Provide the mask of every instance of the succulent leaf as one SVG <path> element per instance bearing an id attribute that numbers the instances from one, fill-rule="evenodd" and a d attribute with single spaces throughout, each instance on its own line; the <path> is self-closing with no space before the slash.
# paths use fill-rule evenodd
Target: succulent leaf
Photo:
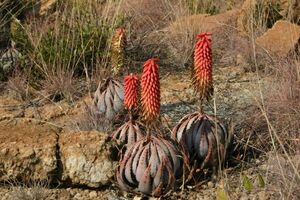
<path id="1" fill-rule="evenodd" d="M 99 84 L 99 85 L 94 95 L 93 104 L 92 109 L 93 107 L 94 112 L 98 114 L 103 115 L 106 119 L 111 120 L 116 116 L 116 114 L 120 112 L 123 108 L 124 89 L 123 85 L 119 81 L 111 79 L 107 79 L 103 85 Z"/>

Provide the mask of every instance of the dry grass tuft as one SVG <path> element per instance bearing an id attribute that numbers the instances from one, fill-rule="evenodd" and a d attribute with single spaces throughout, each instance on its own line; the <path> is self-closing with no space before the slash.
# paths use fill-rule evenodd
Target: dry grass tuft
<path id="1" fill-rule="evenodd" d="M 50 95 L 50 99 L 56 101 L 58 101 L 64 99 L 71 101 L 75 98 L 80 96 L 81 95 L 81 91 L 79 90 L 78 81 L 73 77 L 73 73 L 70 71 L 66 71 L 62 72 L 56 72 L 53 74 L 48 76 L 48 78 L 43 81 L 43 91 L 45 92 L 45 96 Z"/>
<path id="2" fill-rule="evenodd" d="M 13 187 L 11 194 L 12 194 L 11 197 L 12 200 L 46 200 L 49 195 L 49 191 L 46 190 L 46 188 L 38 186 L 32 187 L 25 187 L 19 186 L 21 187 Z"/>
<path id="3" fill-rule="evenodd" d="M 267 169 L 267 189 L 274 192 L 278 199 L 300 199 L 299 187 L 300 189 L 300 175 L 299 177 L 300 166 L 299 155 L 293 156 L 289 159 L 282 155 L 278 154 L 268 154 Z M 297 173 L 298 170 L 298 175 Z"/>
<path id="4" fill-rule="evenodd" d="M 104 119 L 106 118 L 94 112 L 93 111 L 88 105 L 85 105 L 82 116 L 80 118 L 76 123 L 76 126 L 73 126 L 77 129 L 81 131 L 86 131 L 95 130 L 100 131 L 109 132 L 113 130 L 113 124 L 110 120 Z"/>
<path id="5" fill-rule="evenodd" d="M 273 69 L 275 73 L 275 78 L 274 83 L 268 92 L 265 104 L 265 110 L 270 123 L 272 124 L 278 135 L 278 137 L 274 137 L 278 140 L 276 143 L 281 141 L 282 145 L 275 145 L 281 149 L 281 151 L 283 147 L 290 153 L 299 153 L 300 137 L 300 103 L 300 60 L 298 56 L 297 58 L 284 60 L 275 64 Z"/>
<path id="6" fill-rule="evenodd" d="M 51 195 L 49 189 L 48 191 L 49 185 L 49 181 L 25 182 L 27 183 L 25 183 L 17 181 L 11 181 L 7 184 L 9 184 L 10 193 L 9 200 L 41 200 L 48 199 L 50 196 Z"/>

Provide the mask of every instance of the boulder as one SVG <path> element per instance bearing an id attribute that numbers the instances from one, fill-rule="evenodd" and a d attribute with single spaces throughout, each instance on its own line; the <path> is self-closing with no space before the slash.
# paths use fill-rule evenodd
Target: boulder
<path id="1" fill-rule="evenodd" d="M 60 152 L 62 167 L 63 174 L 62 175 L 62 180 L 70 183 L 76 185 L 82 185 L 92 187 L 100 187 L 106 185 L 110 183 L 114 175 L 114 171 L 116 166 L 116 162 L 113 162 L 110 158 L 111 151 L 108 149 L 107 144 L 108 135 L 104 133 L 95 131 L 86 131 L 82 132 L 75 132 L 62 133 L 59 140 Z"/>
<path id="2" fill-rule="evenodd" d="M 286 21 L 281 20 L 276 22 L 272 28 L 267 31 L 261 36 L 256 39 L 256 41 L 257 45 L 263 48 L 269 52 L 269 53 L 274 54 L 281 57 L 285 57 L 286 56 L 290 53 L 295 51 L 299 51 L 300 35 L 300 26 L 295 24 L 293 24 L 287 21 Z"/>
<path id="3" fill-rule="evenodd" d="M 56 177 L 57 161 L 56 157 L 57 143 L 57 136 L 58 130 L 51 126 L 23 119 L 9 119 L 0 121 L 0 181 L 11 181 L 15 180 L 30 181 L 50 181 Z"/>

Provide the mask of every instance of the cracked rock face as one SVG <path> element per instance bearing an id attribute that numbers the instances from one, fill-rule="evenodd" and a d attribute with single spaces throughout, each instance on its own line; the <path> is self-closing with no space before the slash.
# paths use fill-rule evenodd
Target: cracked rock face
<path id="1" fill-rule="evenodd" d="M 0 121 L 0 181 L 22 180 L 47 181 L 51 181 L 55 176 L 57 165 L 55 151 L 56 153 L 57 135 L 57 130 L 48 125 L 39 123 L 24 119 L 15 119 L 11 120 L 4 120 Z"/>
<path id="2" fill-rule="evenodd" d="M 63 181 L 71 182 L 72 184 L 85 185 L 91 187 L 100 187 L 109 183 L 113 178 L 114 174 L 114 170 L 116 166 L 116 162 L 110 161 L 110 152 L 106 145 L 107 134 L 95 131 L 75 132 L 66 133 L 62 133 L 59 140 L 60 152 L 61 159 L 63 171 L 62 178 Z"/>

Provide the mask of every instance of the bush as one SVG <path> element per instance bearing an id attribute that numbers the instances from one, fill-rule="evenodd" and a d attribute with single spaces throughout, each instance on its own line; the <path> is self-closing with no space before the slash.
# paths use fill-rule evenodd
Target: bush
<path id="1" fill-rule="evenodd" d="M 57 11 L 53 14 L 44 18 L 27 18 L 24 24 L 16 22 L 13 26 L 13 38 L 21 52 L 23 56 L 21 65 L 23 70 L 30 74 L 28 81 L 37 88 L 47 89 L 49 85 L 61 85 L 51 83 L 61 83 L 68 82 L 71 87 L 75 81 L 71 81 L 74 77 L 79 78 L 86 77 L 89 81 L 91 76 L 99 71 L 96 66 L 103 68 L 107 66 L 109 62 L 109 48 L 111 36 L 115 29 L 124 23 L 124 19 L 113 6 L 113 2 L 104 4 L 95 0 L 90 1 L 86 0 L 81 1 L 76 0 L 60 2 L 57 6 Z M 52 87 L 50 92 L 54 92 L 56 89 Z M 66 91 L 57 91 L 65 94 Z M 57 90 L 61 90 L 63 88 L 57 88 Z M 74 91 L 73 87 L 69 88 Z"/>

